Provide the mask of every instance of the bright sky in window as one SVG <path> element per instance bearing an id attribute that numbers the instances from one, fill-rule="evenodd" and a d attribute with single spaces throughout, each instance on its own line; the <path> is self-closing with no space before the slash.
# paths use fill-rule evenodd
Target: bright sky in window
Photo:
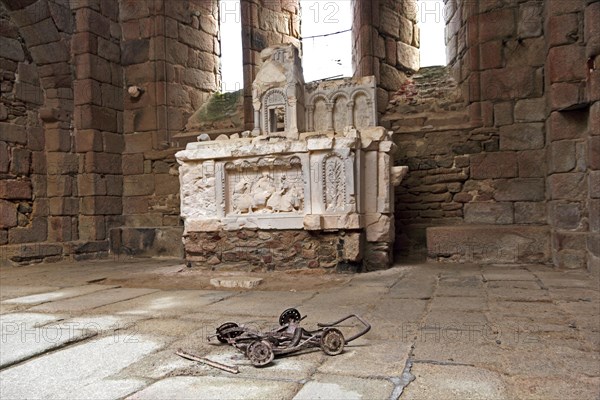
<path id="1" fill-rule="evenodd" d="M 300 0 L 301 8 L 301 29 L 303 40 L 303 68 L 306 82 L 338 76 L 352 76 L 351 25 L 352 21 L 351 0 Z M 221 69 L 223 80 L 222 91 L 233 91 L 243 87 L 240 7 L 239 0 L 220 0 L 221 28 L 221 42 L 222 58 Z M 421 66 L 445 65 L 443 0 L 419 0 L 417 4 L 417 18 L 421 31 Z"/>

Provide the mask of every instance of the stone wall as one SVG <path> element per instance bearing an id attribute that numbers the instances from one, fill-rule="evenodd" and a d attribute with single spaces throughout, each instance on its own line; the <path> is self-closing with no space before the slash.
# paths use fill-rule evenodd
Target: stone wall
<path id="1" fill-rule="evenodd" d="M 599 3 L 588 1 L 475 2 L 448 0 L 445 9 L 448 75 L 428 68 L 409 79 L 394 96 L 382 120 L 395 132 L 400 151 L 398 163 L 412 167 L 397 196 L 399 236 L 398 249 L 419 249 L 426 243 L 430 257 L 439 260 L 500 262 L 542 261 L 569 268 L 594 267 L 598 262 L 598 204 L 594 188 L 599 186 L 596 163 L 598 126 L 594 127 L 597 98 L 597 72 L 598 32 L 593 21 Z M 531 249 L 530 243 L 542 244 Z"/>
<path id="2" fill-rule="evenodd" d="M 360 232 L 313 232 L 302 230 L 284 230 L 262 231 L 244 229 L 237 231 L 203 232 L 192 232 L 184 237 L 186 258 L 191 265 L 203 268 L 211 268 L 216 270 L 231 269 L 252 271 L 257 270 L 286 270 L 303 268 L 342 272 L 357 272 L 363 269 L 361 261 L 363 257 L 360 244 Z"/>
<path id="3" fill-rule="evenodd" d="M 352 0 L 353 11 L 352 32 L 352 62 L 355 76 L 365 76 L 374 75 L 378 83 L 378 104 L 380 113 L 385 112 L 390 95 L 401 87 L 409 75 L 419 70 L 419 59 L 420 33 L 417 23 L 417 11 L 416 0 L 378 0 L 368 1 Z"/>
<path id="4" fill-rule="evenodd" d="M 0 3 L 0 69 L 2 73 L 0 85 L 0 174 L 1 178 L 0 183 L 0 245 L 12 244 L 19 246 L 23 243 L 46 240 L 48 231 L 46 218 L 48 214 L 48 202 L 46 191 L 45 163 L 39 162 L 45 158 L 43 129 L 39 116 L 40 107 L 44 104 L 44 97 L 41 86 L 38 68 L 25 46 L 17 25 L 10 18 L 6 9 Z M 58 245 L 54 251 L 55 255 L 59 253 L 60 249 Z"/>
<path id="5" fill-rule="evenodd" d="M 179 185 L 177 168 L 174 155 L 178 145 L 173 136 L 184 128 L 188 119 L 220 86 L 220 41 L 218 33 L 219 15 L 218 2 L 214 0 L 177 1 L 163 2 L 133 0 L 120 2 L 120 19 L 123 32 L 122 49 L 123 53 L 124 87 L 139 87 L 143 91 L 138 98 L 126 93 L 124 97 L 124 145 L 122 161 L 123 179 L 123 227 L 112 231 L 116 238 L 110 241 L 114 252 L 136 254 L 146 249 L 141 228 L 155 228 L 170 236 L 173 227 L 180 226 L 179 209 Z M 123 229 L 132 228 L 128 234 L 122 234 Z M 118 238 L 126 239 L 119 244 Z"/>
<path id="6" fill-rule="evenodd" d="M 546 187 L 548 203 L 548 221 L 552 229 L 553 263 L 558 266 L 569 268 L 587 266 L 597 274 L 600 272 L 600 174 L 598 170 L 600 166 L 600 111 L 600 56 L 600 29 L 597 22 L 600 17 L 600 2 L 586 1 L 560 2 L 551 0 L 546 6 L 547 24 L 546 86 L 548 95 L 548 117 L 546 125 L 547 159 L 547 176 Z"/>

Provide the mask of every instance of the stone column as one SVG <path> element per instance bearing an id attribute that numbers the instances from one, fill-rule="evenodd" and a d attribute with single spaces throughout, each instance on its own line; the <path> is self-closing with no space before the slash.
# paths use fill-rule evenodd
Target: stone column
<path id="1" fill-rule="evenodd" d="M 333 131 L 334 127 L 333 120 L 333 115 L 334 103 L 327 102 L 326 105 L 328 114 L 327 123 L 327 131 Z"/>
<path id="2" fill-rule="evenodd" d="M 312 132 L 314 128 L 314 118 L 313 116 L 315 107 L 314 105 L 310 105 L 306 107 L 307 113 L 308 122 L 307 125 L 307 131 Z"/>

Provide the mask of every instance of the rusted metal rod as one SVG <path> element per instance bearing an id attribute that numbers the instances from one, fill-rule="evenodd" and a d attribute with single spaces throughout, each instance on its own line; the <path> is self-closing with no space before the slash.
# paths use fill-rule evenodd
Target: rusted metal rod
<path id="1" fill-rule="evenodd" d="M 237 366 L 231 366 L 220 363 L 201 357 L 195 355 L 184 351 L 179 349 L 174 353 L 181 357 L 186 359 L 199 362 L 203 364 L 235 374 L 239 373 L 239 370 Z"/>

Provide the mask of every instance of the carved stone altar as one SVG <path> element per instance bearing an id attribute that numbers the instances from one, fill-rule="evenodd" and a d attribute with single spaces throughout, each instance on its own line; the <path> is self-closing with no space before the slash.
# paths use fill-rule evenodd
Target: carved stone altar
<path id="1" fill-rule="evenodd" d="M 181 199 L 181 214 L 185 221 L 184 242 L 188 261 L 216 266 L 233 262 L 267 268 L 321 267 L 356 270 L 368 270 L 388 267 L 392 260 L 391 248 L 394 240 L 393 213 L 393 182 L 398 185 L 407 167 L 392 167 L 392 154 L 395 147 L 386 129 L 376 126 L 375 77 L 352 78 L 304 84 L 297 49 L 291 45 L 266 48 L 261 54 L 263 63 L 253 84 L 254 130 L 237 135 L 192 143 L 176 154 L 180 167 Z"/>

